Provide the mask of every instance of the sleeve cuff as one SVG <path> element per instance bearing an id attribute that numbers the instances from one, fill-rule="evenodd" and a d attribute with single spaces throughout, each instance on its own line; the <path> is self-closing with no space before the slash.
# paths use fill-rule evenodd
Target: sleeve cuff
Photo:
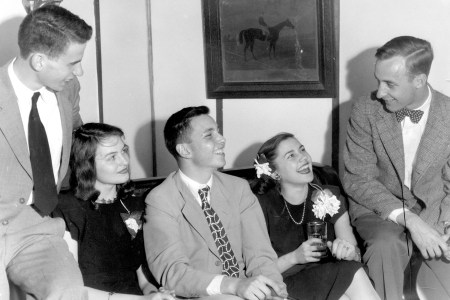
<path id="1" fill-rule="evenodd" d="M 402 208 L 397 208 L 399 209 L 395 209 L 389 214 L 388 218 L 395 223 L 398 224 L 397 220 L 396 220 L 399 215 L 402 214 L 403 210 Z M 409 209 L 405 208 L 405 211 L 409 211 Z"/>
<path id="2" fill-rule="evenodd" d="M 208 295 L 216 295 L 221 294 L 221 293 L 220 289 L 222 281 L 225 276 L 226 275 L 218 275 L 217 277 L 216 275 L 207 287 L 206 291 Z"/>

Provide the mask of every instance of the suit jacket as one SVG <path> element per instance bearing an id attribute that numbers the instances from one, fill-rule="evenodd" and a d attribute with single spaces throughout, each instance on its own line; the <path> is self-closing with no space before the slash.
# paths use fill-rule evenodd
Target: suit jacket
<path id="1" fill-rule="evenodd" d="M 206 289 L 214 277 L 222 273 L 222 266 L 217 249 L 207 222 L 200 205 L 180 178 L 179 171 L 170 174 L 164 182 L 150 192 L 146 199 L 146 222 L 144 226 L 144 237 L 147 260 L 151 271 L 160 284 L 166 288 L 175 290 L 176 294 L 185 297 L 207 296 Z M 275 264 L 277 257 L 271 245 L 260 205 L 245 180 L 218 172 L 214 172 L 212 185 L 210 193 L 211 205 L 219 216 L 222 222 L 240 268 L 240 278 L 250 277 L 262 274 L 281 283 L 282 278 Z"/>
<path id="2" fill-rule="evenodd" d="M 393 209 L 402 208 L 402 200 L 406 207 L 417 213 L 425 222 L 442 232 L 441 221 L 450 219 L 450 98 L 432 89 L 432 96 L 427 123 L 416 154 L 416 163 L 413 169 L 410 189 L 403 184 L 405 176 L 404 154 L 401 124 L 397 122 L 395 114 L 386 110 L 380 100 L 376 99 L 375 92 L 369 97 L 361 98 L 354 104 L 347 130 L 347 139 L 344 154 L 345 171 L 343 179 L 343 185 L 349 196 L 350 204 L 350 216 L 354 219 L 366 213 L 373 212 L 386 220 Z"/>
<path id="3" fill-rule="evenodd" d="M 12 86 L 8 73 L 8 63 L 0 68 L 0 223 L 9 223 L 25 208 L 31 192 L 33 188 L 33 182 L 31 164 L 29 156 L 29 150 L 17 101 L 18 101 Z M 58 190 L 67 171 L 70 154 L 72 135 L 72 130 L 74 126 L 79 127 L 82 123 L 79 113 L 79 81 L 75 79 L 68 83 L 64 90 L 56 93 L 60 112 L 61 121 L 63 136 L 63 141 L 61 161 L 58 177 Z"/>

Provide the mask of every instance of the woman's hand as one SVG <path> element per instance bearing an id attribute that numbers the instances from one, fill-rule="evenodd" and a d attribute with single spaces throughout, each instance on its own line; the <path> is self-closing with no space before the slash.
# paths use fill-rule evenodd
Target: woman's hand
<path id="1" fill-rule="evenodd" d="M 292 252 L 294 256 L 294 260 L 293 264 L 303 264 L 320 261 L 320 259 L 321 253 L 317 251 L 319 250 L 317 244 L 323 243 L 322 242 L 322 240 L 317 238 L 311 238 L 313 239 L 309 239 L 301 244 L 297 249 Z"/>
<path id="2" fill-rule="evenodd" d="M 360 261 L 360 258 L 361 259 L 359 250 L 356 246 L 345 240 L 338 238 L 332 242 L 328 242 L 328 246 L 332 254 L 336 259 L 341 260 L 355 260 Z"/>

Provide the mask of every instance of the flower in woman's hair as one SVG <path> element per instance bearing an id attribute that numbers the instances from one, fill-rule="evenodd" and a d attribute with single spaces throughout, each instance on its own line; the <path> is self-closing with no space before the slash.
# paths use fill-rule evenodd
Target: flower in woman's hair
<path id="1" fill-rule="evenodd" d="M 270 177 L 272 177 L 272 170 L 270 167 L 268 162 L 263 163 L 259 163 L 257 158 L 256 160 L 255 158 L 255 162 L 254 166 L 257 173 L 257 178 L 259 178 L 264 174 Z"/>
<path id="2" fill-rule="evenodd" d="M 326 189 L 324 190 L 316 190 L 312 198 L 313 203 L 313 208 L 312 210 L 316 218 L 324 220 L 327 213 L 332 216 L 338 212 L 340 206 L 340 202 L 330 190 Z"/>

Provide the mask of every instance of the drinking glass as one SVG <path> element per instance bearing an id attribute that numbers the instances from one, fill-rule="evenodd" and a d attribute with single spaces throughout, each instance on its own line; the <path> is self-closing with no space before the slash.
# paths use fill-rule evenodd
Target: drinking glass
<path id="1" fill-rule="evenodd" d="M 318 243 L 312 243 L 313 246 L 317 246 L 317 250 L 316 251 L 321 253 L 321 258 L 326 257 L 327 255 L 327 227 L 325 222 L 321 221 L 313 221 L 307 223 L 307 233 L 308 239 L 315 238 L 321 239 L 322 242 Z"/>

